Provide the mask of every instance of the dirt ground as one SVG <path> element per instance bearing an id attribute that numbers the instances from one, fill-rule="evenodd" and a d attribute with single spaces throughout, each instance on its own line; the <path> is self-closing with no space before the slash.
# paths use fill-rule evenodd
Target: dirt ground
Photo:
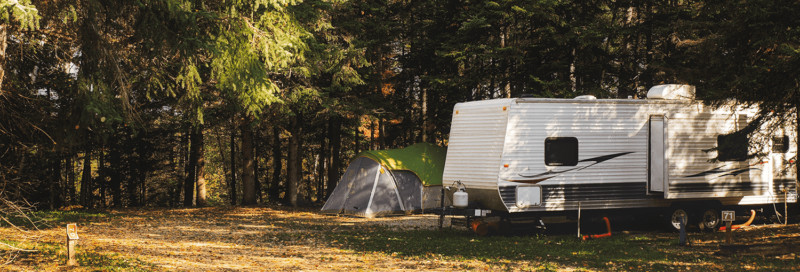
<path id="1" fill-rule="evenodd" d="M 398 230 L 433 229 L 437 227 L 438 217 L 431 215 L 419 215 L 372 219 L 319 215 L 316 209 L 297 209 L 274 206 L 268 207 L 204 208 L 182 209 L 139 209 L 107 210 L 110 216 L 79 222 L 80 250 L 97 252 L 136 259 L 156 265 L 143 270 L 194 271 L 297 271 L 366 270 L 370 271 L 401 270 L 415 271 L 428 270 L 452 271 L 456 265 L 450 261 L 434 258 L 397 258 L 385 253 L 356 252 L 337 245 L 325 237 L 326 233 L 351 230 L 356 227 L 379 225 Z M 736 240 L 741 243 L 786 242 L 795 243 L 800 242 L 800 226 L 796 224 L 787 226 L 765 225 L 750 227 L 736 232 Z M 4 267 L 0 270 L 25 271 L 43 270 L 50 271 L 83 269 L 63 267 L 63 261 L 27 260 L 22 258 Z M 63 226 L 37 231 L 43 242 L 63 243 L 65 235 Z M 719 241 L 714 239 L 715 235 L 710 236 L 696 235 L 691 241 L 693 246 L 715 248 Z M 457 265 L 467 264 L 473 270 L 493 270 L 491 265 L 480 261 L 461 261 Z M 7 228 L 0 228 L 0 236 L 13 239 L 20 232 Z M 559 270 L 574 270 L 570 267 L 560 267 Z"/>
<path id="2" fill-rule="evenodd" d="M 236 208 L 150 209 L 108 210 L 112 216 L 91 222 L 79 222 L 80 250 L 107 253 L 116 253 L 127 258 L 134 258 L 156 265 L 156 269 L 190 271 L 252 271 L 297 270 L 312 271 L 363 269 L 373 270 L 449 270 L 446 263 L 434 260 L 403 260 L 388 258 L 383 254 L 359 253 L 328 244 L 324 238 L 324 231 L 345 231 L 357 226 L 380 225 L 396 229 L 434 229 L 437 225 L 438 216 L 426 215 L 371 219 L 330 216 L 318 214 L 316 209 L 295 209 L 279 207 Z M 54 262 L 20 259 L 0 270 L 32 271 L 41 269 L 50 271 L 67 269 Z M 65 235 L 63 227 L 46 229 L 35 232 L 42 242 L 63 243 Z M 20 234 L 11 229 L 3 228 L 0 236 L 11 238 Z M 302 233 L 302 238 L 277 239 L 281 236 Z M 475 262 L 476 267 L 481 267 L 481 262 Z"/>

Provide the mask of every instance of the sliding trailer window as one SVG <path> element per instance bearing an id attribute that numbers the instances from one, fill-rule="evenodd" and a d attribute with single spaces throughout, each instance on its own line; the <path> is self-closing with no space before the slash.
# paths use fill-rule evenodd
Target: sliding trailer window
<path id="1" fill-rule="evenodd" d="M 784 135 L 782 136 L 777 136 L 772 138 L 773 145 L 772 148 L 772 152 L 775 153 L 787 153 L 789 149 L 789 140 L 788 136 Z"/>
<path id="2" fill-rule="evenodd" d="M 550 137 L 545 139 L 545 164 L 548 166 L 574 166 L 578 164 L 578 140 L 574 137 Z"/>

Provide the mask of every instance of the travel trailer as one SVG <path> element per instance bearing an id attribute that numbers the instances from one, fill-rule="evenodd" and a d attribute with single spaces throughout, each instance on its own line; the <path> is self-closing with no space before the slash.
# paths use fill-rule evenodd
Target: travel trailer
<path id="1" fill-rule="evenodd" d="M 797 181 L 792 159 L 798 153 L 794 126 L 770 131 L 763 127 L 747 126 L 757 117 L 755 108 L 726 107 L 712 108 L 694 100 L 694 87 L 685 85 L 658 85 L 649 90 L 647 99 L 597 99 L 591 96 L 582 96 L 574 99 L 512 98 L 458 103 L 454 108 L 447 153 L 442 180 L 445 186 L 458 182 L 463 183 L 473 208 L 488 209 L 493 215 L 523 213 L 542 216 L 549 214 L 575 214 L 579 208 L 588 213 L 630 209 L 645 213 L 661 212 L 669 225 L 678 228 L 680 215 L 687 215 L 690 224 L 697 223 L 708 229 L 720 226 L 720 211 L 730 209 L 745 211 L 760 206 L 773 211 L 773 204 L 778 203 L 776 211 L 783 212 L 783 202 L 793 203 L 797 202 Z M 748 146 L 748 141 L 764 144 Z M 452 199 L 453 189 L 447 196 Z"/>

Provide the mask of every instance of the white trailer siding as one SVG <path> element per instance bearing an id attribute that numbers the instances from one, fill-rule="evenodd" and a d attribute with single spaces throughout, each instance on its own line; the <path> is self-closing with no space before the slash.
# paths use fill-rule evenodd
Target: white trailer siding
<path id="1" fill-rule="evenodd" d="M 512 108 L 503 156 L 503 164 L 509 163 L 509 167 L 501 168 L 499 185 L 512 183 L 505 180 L 521 173 L 536 173 L 563 170 L 572 166 L 546 166 L 544 160 L 544 142 L 547 137 L 576 137 L 579 142 L 579 160 L 587 159 L 622 152 L 635 152 L 604 163 L 602 167 L 594 167 L 580 171 L 569 172 L 539 183 L 543 184 L 561 184 L 575 182 L 608 183 L 631 182 L 642 182 L 647 180 L 647 115 L 642 113 L 632 104 L 581 103 L 515 103 Z"/>
<path id="2" fill-rule="evenodd" d="M 460 181 L 468 185 L 468 189 L 497 190 L 496 184 L 507 126 L 508 114 L 508 107 L 514 99 L 498 99 L 494 100 L 461 103 L 457 104 L 454 109 L 447 155 L 443 177 L 443 185 L 448 186 L 455 181 Z"/>
<path id="3" fill-rule="evenodd" d="M 746 114 L 733 114 L 729 112 L 714 113 L 670 114 L 668 137 L 670 147 L 667 152 L 667 156 L 675 159 L 669 164 L 669 193 L 664 196 L 669 199 L 688 198 L 745 196 L 766 193 L 770 181 L 761 179 L 762 171 L 770 169 L 761 167 L 757 158 L 745 161 L 709 162 L 717 156 L 717 152 L 707 152 L 703 151 L 717 146 L 717 136 L 734 132 L 745 127 L 748 122 Z M 745 169 L 753 170 L 736 175 L 728 174 L 725 170 Z M 719 169 L 720 173 L 709 173 L 705 175 L 697 175 L 713 169 Z"/>
<path id="4" fill-rule="evenodd" d="M 498 181 L 498 188 L 508 211 L 551 211 L 576 209 L 579 201 L 584 208 L 610 208 L 630 206 L 651 205 L 652 199 L 647 196 L 648 164 L 648 124 L 651 115 L 665 114 L 663 110 L 633 101 L 535 99 L 515 101 L 511 109 L 502 163 L 510 165 L 501 169 Z M 585 160 L 614 154 L 628 153 L 585 169 L 570 171 L 577 166 L 546 166 L 544 156 L 544 145 L 546 138 L 575 137 L 578 141 L 578 160 Z M 519 175 L 568 171 L 535 184 L 542 187 L 542 206 L 517 207 L 513 196 L 514 190 L 521 183 L 514 181 Z M 585 162 L 580 165 L 587 165 L 593 162 Z"/>
<path id="5" fill-rule="evenodd" d="M 634 208 L 667 206 L 675 200 L 691 200 L 714 199 L 726 204 L 775 203 L 776 188 L 781 186 L 796 188 L 794 177 L 787 177 L 780 184 L 773 182 L 772 166 L 756 158 L 744 161 L 708 162 L 717 156 L 716 152 L 707 150 L 717 146 L 717 137 L 734 132 L 746 126 L 754 110 L 707 110 L 702 104 L 675 100 L 579 100 L 557 99 L 501 99 L 497 100 L 458 103 L 455 108 L 443 181 L 448 184 L 458 179 L 465 184 L 472 200 L 478 201 L 486 208 L 518 212 L 574 210 L 580 205 L 583 209 Z M 650 178 L 650 121 L 653 116 L 666 123 L 664 150 L 668 180 L 664 182 L 662 192 L 651 191 L 648 187 Z M 545 161 L 545 140 L 552 139 L 577 138 L 578 153 L 578 165 L 547 165 Z M 524 190 L 526 196 L 541 192 L 540 199 L 524 199 L 517 203 L 517 188 L 521 186 L 532 186 L 537 188 Z"/>

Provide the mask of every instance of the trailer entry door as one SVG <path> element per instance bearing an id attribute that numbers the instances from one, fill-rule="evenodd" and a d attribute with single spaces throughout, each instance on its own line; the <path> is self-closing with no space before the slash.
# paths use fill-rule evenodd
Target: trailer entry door
<path id="1" fill-rule="evenodd" d="M 668 161 L 666 157 L 667 143 L 666 141 L 667 135 L 666 123 L 667 119 L 663 116 L 650 116 L 649 135 L 649 190 L 652 192 L 664 192 L 668 177 L 667 168 L 668 170 Z"/>

